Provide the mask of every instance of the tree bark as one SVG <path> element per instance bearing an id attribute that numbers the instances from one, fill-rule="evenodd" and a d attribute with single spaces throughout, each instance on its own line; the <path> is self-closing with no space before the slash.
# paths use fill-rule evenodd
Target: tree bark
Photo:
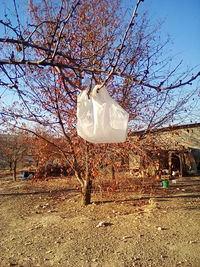
<path id="1" fill-rule="evenodd" d="M 12 171 L 12 162 L 9 162 L 9 167 L 11 173 Z"/>
<path id="2" fill-rule="evenodd" d="M 13 162 L 13 181 L 16 181 L 17 179 L 17 163 L 15 162 Z"/>
<path id="3" fill-rule="evenodd" d="M 168 157 L 168 162 L 169 174 L 171 178 L 172 175 L 172 154 L 173 153 L 169 152 Z"/>
<path id="4" fill-rule="evenodd" d="M 88 180 L 85 180 L 83 185 L 82 188 L 82 205 L 89 205 L 91 202 L 91 196 L 92 186 L 92 182 L 89 178 Z"/>
<path id="5" fill-rule="evenodd" d="M 111 165 L 111 176 L 113 181 L 115 181 L 115 169 L 113 165 Z"/>
<path id="6" fill-rule="evenodd" d="M 85 159 L 85 178 L 82 185 L 82 205 L 89 205 L 91 202 L 92 184 L 91 175 L 89 165 L 89 146 L 86 141 Z"/>

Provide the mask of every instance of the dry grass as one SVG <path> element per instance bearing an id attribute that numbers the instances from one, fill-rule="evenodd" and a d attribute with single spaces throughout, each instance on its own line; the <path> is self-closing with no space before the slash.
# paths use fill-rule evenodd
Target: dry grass
<path id="1" fill-rule="evenodd" d="M 174 188 L 169 188 L 165 190 L 160 186 L 158 182 L 150 178 L 146 179 L 142 179 L 141 177 L 135 177 L 132 175 L 125 173 L 120 172 L 115 175 L 114 181 L 109 173 L 106 174 L 106 176 L 102 175 L 97 176 L 93 181 L 92 194 L 92 201 L 103 201 L 120 198 L 121 195 L 125 195 L 129 198 L 134 196 L 137 198 L 143 195 L 151 197 L 155 195 L 155 194 L 164 195 L 168 193 L 173 192 Z M 35 192 L 63 192 L 74 191 L 79 196 L 81 191 L 81 187 L 77 179 L 73 176 L 69 176 L 67 177 L 53 177 L 41 179 L 32 179 L 25 181 L 22 189 L 24 193 Z M 0 172 L 0 176 L 3 180 L 12 181 L 12 177 L 8 171 L 4 172 Z M 15 184 L 17 187 L 17 182 L 22 184 L 21 174 L 21 170 L 18 174 L 17 181 Z"/>

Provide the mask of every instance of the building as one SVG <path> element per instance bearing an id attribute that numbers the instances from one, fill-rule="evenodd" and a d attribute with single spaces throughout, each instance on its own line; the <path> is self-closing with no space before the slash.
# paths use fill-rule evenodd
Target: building
<path id="1" fill-rule="evenodd" d="M 131 152 L 129 158 L 129 166 L 132 173 L 139 171 L 141 176 L 147 176 L 156 177 L 160 178 L 163 175 L 167 175 L 171 177 L 176 176 L 182 177 L 183 176 L 196 175 L 200 174 L 200 122 L 195 124 L 174 126 L 148 131 L 144 131 L 136 132 L 132 134 L 133 141 L 139 139 L 141 143 L 143 153 Z"/>

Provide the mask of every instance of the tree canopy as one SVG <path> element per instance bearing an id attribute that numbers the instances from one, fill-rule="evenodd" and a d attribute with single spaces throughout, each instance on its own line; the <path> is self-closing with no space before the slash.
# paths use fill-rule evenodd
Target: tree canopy
<path id="1" fill-rule="evenodd" d="M 130 17 L 121 9 L 121 0 L 112 0 L 64 1 L 28 0 L 28 6 L 19 6 L 17 1 L 13 0 L 13 8 L 10 14 L 6 13 L 4 18 L 0 20 L 0 50 L 1 54 L 0 61 L 1 111 L 1 123 L 8 127 L 12 127 L 27 131 L 51 144 L 62 153 L 66 161 L 70 162 L 82 186 L 90 180 L 83 178 L 82 169 L 87 177 L 88 177 L 89 160 L 84 151 L 88 152 L 90 146 L 90 158 L 96 156 L 91 145 L 84 143 L 76 134 L 76 117 L 77 95 L 87 88 L 91 91 L 95 84 L 106 85 L 110 94 L 130 115 L 129 125 L 131 130 L 144 129 L 148 131 L 162 126 L 172 122 L 176 115 L 185 110 L 185 105 L 194 93 L 192 89 L 183 94 L 182 88 L 190 84 L 200 76 L 200 71 L 192 75 L 190 71 L 186 71 L 180 74 L 179 70 L 180 64 L 171 69 L 169 58 L 164 53 L 168 40 L 161 41 L 159 35 L 160 25 L 152 26 L 146 14 L 140 11 L 140 6 L 144 0 L 137 0 L 134 8 Z M 105 153 L 109 147 L 109 151 L 119 152 L 128 150 L 125 144 L 114 149 L 106 144 L 103 150 L 96 145 L 95 149 Z M 46 136 L 53 136 L 57 138 L 64 138 L 65 142 L 54 142 Z M 5 95 L 13 95 L 6 101 Z M 15 21 L 12 17 L 12 11 L 15 15 Z M 102 160 L 103 156 L 99 156 L 98 161 Z M 49 134 L 44 134 L 43 129 Z M 81 167 L 86 163 L 87 167 Z"/>

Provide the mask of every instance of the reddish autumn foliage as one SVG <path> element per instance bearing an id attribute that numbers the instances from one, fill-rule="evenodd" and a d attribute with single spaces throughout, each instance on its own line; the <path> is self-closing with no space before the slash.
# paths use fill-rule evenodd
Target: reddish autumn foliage
<path id="1" fill-rule="evenodd" d="M 15 101 L 9 106 L 2 103 L 1 120 L 9 128 L 17 128 L 29 132 L 35 139 L 35 147 L 38 162 L 43 165 L 47 160 L 57 158 L 62 166 L 69 165 L 82 187 L 83 201 L 86 205 L 90 202 L 92 178 L 98 175 L 100 168 L 107 164 L 113 165 L 113 169 L 121 169 L 121 164 L 125 166 L 129 151 L 135 149 L 141 154 L 140 139 L 133 144 L 130 140 L 123 144 L 109 144 L 95 145 L 87 143 L 76 135 L 76 117 L 77 95 L 88 87 L 91 91 L 95 84 L 106 84 L 110 94 L 130 115 L 130 130 L 144 128 L 148 131 L 154 128 L 159 127 L 171 120 L 175 114 L 182 110 L 188 96 L 178 99 L 172 90 L 190 83 L 198 77 L 200 73 L 177 82 L 174 73 L 177 69 L 170 70 L 166 67 L 168 59 L 162 57 L 163 45 L 157 35 L 157 28 L 151 27 L 145 14 L 140 13 L 139 7 L 143 0 L 138 0 L 132 15 L 128 21 L 121 8 L 119 0 L 55 1 L 37 0 L 30 0 L 28 7 L 28 21 L 26 25 L 21 22 L 16 8 L 17 25 L 13 25 L 7 20 L 0 21 L 0 25 L 4 26 L 6 34 L 0 41 L 3 45 L 1 51 L 3 56 L 0 60 L 0 65 L 5 77 L 0 81 L 0 85 L 9 87 L 15 96 Z M 169 106 L 171 102 L 176 103 L 170 109 Z"/>

